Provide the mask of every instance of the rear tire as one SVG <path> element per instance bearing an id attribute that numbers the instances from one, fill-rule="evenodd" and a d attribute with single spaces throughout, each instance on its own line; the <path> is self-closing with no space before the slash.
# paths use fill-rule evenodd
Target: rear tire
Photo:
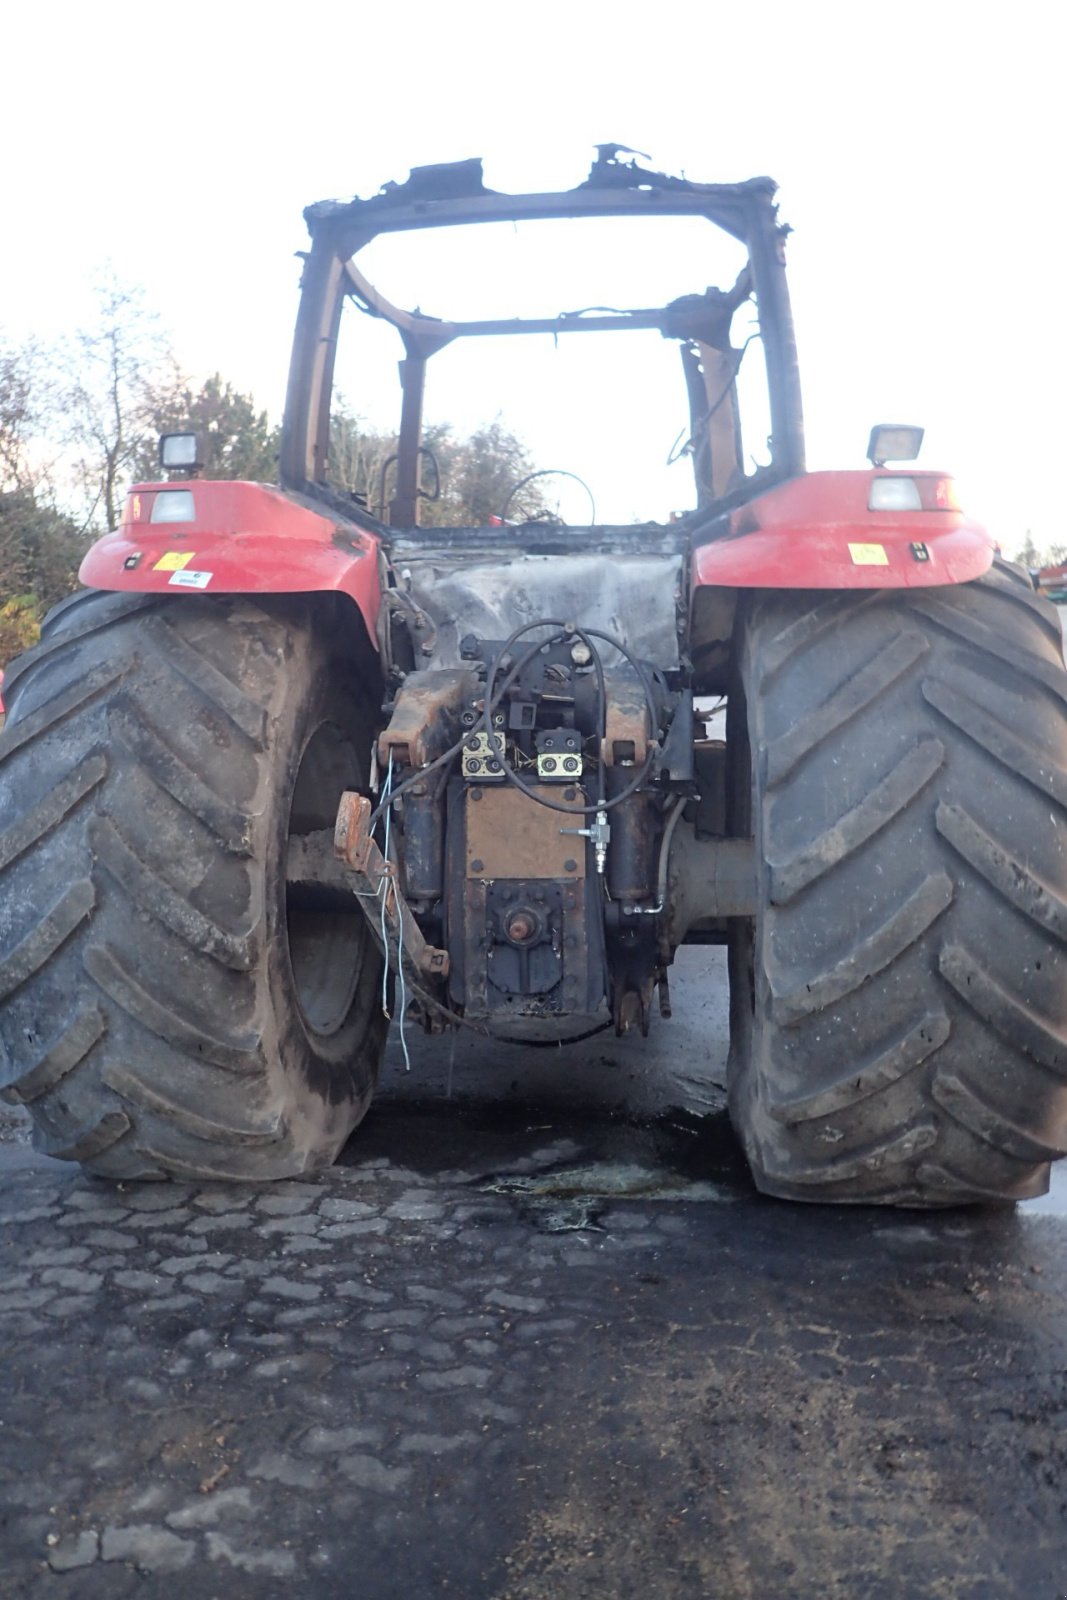
<path id="1" fill-rule="evenodd" d="M 759 876 L 756 919 L 738 926 L 731 951 L 731 1111 L 761 1190 L 794 1199 L 924 1206 L 1033 1197 L 1047 1190 L 1050 1162 L 1067 1151 L 1067 690 L 1058 619 L 1019 569 L 998 561 L 986 578 L 966 585 L 901 593 L 767 595 L 755 597 L 744 624 L 734 725 L 734 828 L 752 816 Z M 747 727 L 738 736 L 738 704 L 747 704 Z"/>
<path id="2" fill-rule="evenodd" d="M 175 599 L 87 592 L 56 608 L 44 625 L 41 643 L 9 670 L 0 764 L 0 1091 L 30 1110 L 37 1148 L 112 1178 L 276 1179 L 328 1165 L 370 1103 L 384 1038 L 380 962 L 355 899 L 318 887 L 286 887 L 288 836 L 331 828 L 341 792 L 365 784 L 377 688 L 338 633 L 324 630 L 309 602 L 260 603 L 241 597 Z"/>

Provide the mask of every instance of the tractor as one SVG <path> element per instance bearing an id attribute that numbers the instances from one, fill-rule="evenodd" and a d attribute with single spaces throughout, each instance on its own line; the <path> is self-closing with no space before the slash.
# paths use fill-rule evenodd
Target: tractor
<path id="1" fill-rule="evenodd" d="M 274 1180 L 328 1166 L 368 1110 L 389 1025 L 534 1043 L 670 1026 L 669 968 L 680 945 L 727 946 L 730 989 L 729 1111 L 759 1190 L 793 1200 L 933 1207 L 1038 1196 L 1067 1144 L 1067 689 L 1058 616 L 961 506 L 951 476 L 914 467 L 919 429 L 876 426 L 864 470 L 806 471 L 799 381 L 775 185 L 766 178 L 718 185 L 655 172 L 622 146 L 601 146 L 586 180 L 570 191 L 506 194 L 487 188 L 479 160 L 418 168 L 370 198 L 311 205 L 276 485 L 205 478 L 195 434 L 164 437 L 159 481 L 132 486 L 121 525 L 90 547 L 78 592 L 49 614 L 37 645 L 8 668 L 0 752 L 0 1089 L 31 1113 L 37 1149 L 113 1180 Z M 681 364 L 682 457 L 692 465 L 692 505 L 651 520 L 579 521 L 513 492 L 474 526 L 433 523 L 439 465 L 422 413 L 431 364 L 529 335 L 557 344 L 622 333 L 650 335 Z M 681 219 L 734 254 L 736 273 L 658 304 L 480 317 L 426 313 L 406 286 L 391 299 L 366 272 L 444 231 L 469 242 L 473 224 L 553 234 L 553 267 L 573 251 L 576 227 L 622 220 L 667 231 Z M 396 448 L 369 489 L 344 481 L 332 422 L 351 324 L 395 346 L 401 383 Z"/>

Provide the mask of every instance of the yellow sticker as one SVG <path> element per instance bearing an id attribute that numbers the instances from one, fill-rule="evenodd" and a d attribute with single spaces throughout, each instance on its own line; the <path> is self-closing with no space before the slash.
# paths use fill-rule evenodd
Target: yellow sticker
<path id="1" fill-rule="evenodd" d="M 188 552 L 166 551 L 154 565 L 153 570 L 162 571 L 177 571 L 185 568 L 193 558 L 194 552 Z"/>
<path id="2" fill-rule="evenodd" d="M 139 495 L 132 496 L 132 520 L 136 522 L 141 520 L 141 499 Z"/>
<path id="3" fill-rule="evenodd" d="M 867 543 L 849 543 L 848 547 L 852 563 L 858 565 L 885 566 L 889 564 L 885 547 L 879 544 Z"/>

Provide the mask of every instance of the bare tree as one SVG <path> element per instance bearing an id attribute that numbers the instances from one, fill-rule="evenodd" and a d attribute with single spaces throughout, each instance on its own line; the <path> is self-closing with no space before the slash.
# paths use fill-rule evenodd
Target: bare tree
<path id="1" fill-rule="evenodd" d="M 23 488 L 26 469 L 25 463 L 26 435 L 31 403 L 31 385 L 27 364 L 21 360 L 18 352 L 6 350 L 0 353 L 0 489 Z"/>
<path id="2" fill-rule="evenodd" d="M 52 372 L 52 359 L 32 341 L 21 345 L 0 345 L 0 492 L 41 492 L 49 481 L 51 449 L 44 442 L 54 421 L 57 403 L 57 391 Z"/>
<path id="3" fill-rule="evenodd" d="M 97 320 L 94 327 L 77 332 L 68 364 L 70 376 L 66 402 L 69 418 L 69 442 L 75 454 L 74 470 L 85 505 L 84 523 L 87 527 L 103 521 L 109 531 L 119 524 L 126 481 L 150 431 L 161 387 L 178 388 L 180 380 L 156 314 L 146 308 L 141 289 L 122 284 L 112 273 L 100 283 Z"/>

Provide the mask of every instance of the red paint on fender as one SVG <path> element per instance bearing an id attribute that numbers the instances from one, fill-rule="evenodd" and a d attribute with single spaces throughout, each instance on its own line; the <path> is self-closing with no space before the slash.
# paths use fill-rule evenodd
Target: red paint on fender
<path id="1" fill-rule="evenodd" d="M 867 505 L 871 482 L 878 477 L 904 477 L 919 481 L 944 479 L 944 474 L 873 471 L 812 473 L 782 484 L 730 514 L 730 533 L 693 551 L 692 573 L 693 587 L 708 586 L 783 589 L 867 589 L 920 587 L 970 582 L 986 572 L 993 561 L 994 545 L 988 533 L 958 510 L 916 511 L 869 511 Z M 885 555 L 872 565 L 849 546 L 874 547 Z"/>
<path id="2" fill-rule="evenodd" d="M 93 544 L 82 562 L 78 578 L 86 586 L 100 589 L 180 595 L 184 593 L 285 593 L 335 591 L 349 595 L 359 608 L 373 642 L 380 600 L 376 537 L 355 525 L 302 505 L 271 486 L 247 482 L 193 480 L 134 486 L 128 494 L 122 525 Z M 196 517 L 189 522 L 151 522 L 152 512 L 159 493 L 191 492 Z M 156 565 L 167 556 L 187 558 L 180 567 Z"/>

